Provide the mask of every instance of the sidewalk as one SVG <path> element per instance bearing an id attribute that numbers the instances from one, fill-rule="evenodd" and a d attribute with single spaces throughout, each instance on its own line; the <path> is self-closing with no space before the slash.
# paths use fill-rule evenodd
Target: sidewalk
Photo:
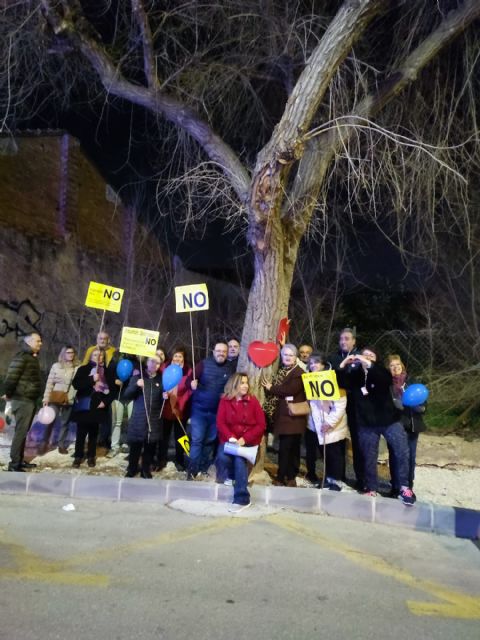
<path id="1" fill-rule="evenodd" d="M 469 539 L 480 539 L 480 511 L 418 502 L 412 507 L 405 507 L 400 501 L 379 497 L 373 498 L 353 492 L 332 492 L 325 490 L 253 485 L 251 489 L 252 501 L 258 506 L 272 506 L 298 512 L 345 518 L 367 522 L 390 525 L 426 532 Z M 232 501 L 233 489 L 213 482 L 191 482 L 175 480 L 150 480 L 61 473 L 22 473 L 2 472 L 0 476 L 0 493 L 14 494 L 63 496 L 70 501 L 76 498 L 128 502 L 146 502 L 174 506 L 175 501 L 202 501 L 207 504 L 227 504 Z M 242 514 L 247 517 L 252 511 L 248 510 Z M 216 515 L 211 509 L 208 515 Z M 225 515 L 223 508 L 220 515 Z"/>
<path id="2" fill-rule="evenodd" d="M 96 469 L 89 470 L 85 467 L 78 471 L 71 468 L 71 456 L 62 456 L 54 449 L 34 459 L 39 463 L 38 469 L 31 473 L 0 472 L 0 493 L 13 494 L 62 496 L 69 499 L 84 498 L 126 502 L 144 502 L 175 506 L 176 502 L 194 501 L 197 511 L 207 515 L 225 515 L 225 508 L 232 499 L 233 488 L 211 482 L 189 482 L 177 478 L 185 474 L 169 474 L 166 469 L 164 475 L 174 476 L 149 480 L 124 478 L 126 463 L 122 454 L 110 460 L 104 457 L 99 449 Z M 250 509 L 234 517 L 251 517 L 260 515 L 267 507 L 402 527 L 415 530 L 469 539 L 480 539 L 480 510 L 438 504 L 434 501 L 418 502 L 412 507 L 405 507 L 400 501 L 381 497 L 371 498 L 352 491 L 335 492 L 301 487 L 292 488 L 255 484 L 250 488 L 252 500 L 259 509 Z M 441 442 L 444 450 L 450 454 L 448 459 L 440 460 L 438 454 L 420 451 L 420 456 L 424 455 L 426 464 L 450 464 L 452 444 L 446 439 Z M 9 446 L 8 427 L 0 436 L 0 464 L 7 466 Z M 40 431 L 33 428 L 29 438 L 28 459 L 38 453 Z M 434 442 L 435 438 L 423 438 L 422 450 L 429 441 Z M 379 476 L 388 475 L 380 464 Z M 205 508 L 198 509 L 202 501 Z M 472 442 L 466 445 L 472 449 Z"/>

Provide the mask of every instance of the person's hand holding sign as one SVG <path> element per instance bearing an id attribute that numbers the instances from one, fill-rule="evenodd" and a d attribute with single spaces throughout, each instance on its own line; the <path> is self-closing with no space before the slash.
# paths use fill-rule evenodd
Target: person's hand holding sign
<path id="1" fill-rule="evenodd" d="M 141 379 L 139 379 L 136 384 L 137 384 L 138 387 L 143 388 L 144 388 L 144 381 Z"/>
<path id="2" fill-rule="evenodd" d="M 198 381 L 197 379 L 193 379 L 191 382 L 191 388 L 194 392 L 197 388 L 198 386 Z"/>

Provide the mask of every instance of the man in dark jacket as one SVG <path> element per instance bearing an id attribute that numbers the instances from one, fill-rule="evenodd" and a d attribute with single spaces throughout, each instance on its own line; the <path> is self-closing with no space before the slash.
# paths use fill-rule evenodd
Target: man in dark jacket
<path id="1" fill-rule="evenodd" d="M 228 347 L 223 341 L 215 344 L 212 356 L 200 362 L 196 369 L 196 379 L 187 378 L 187 386 L 193 390 L 192 400 L 191 423 L 191 443 L 187 476 L 187 480 L 193 480 L 199 472 L 206 473 L 212 461 L 217 434 L 216 415 L 221 396 L 224 390 L 225 384 L 236 369 L 236 363 L 227 361 Z"/>
<path id="2" fill-rule="evenodd" d="M 24 462 L 24 450 L 27 435 L 32 423 L 35 412 L 35 404 L 42 391 L 42 383 L 38 355 L 42 345 L 42 338 L 38 333 L 34 332 L 23 337 L 21 349 L 10 363 L 5 380 L 5 399 L 10 401 L 16 424 L 10 452 L 11 460 L 8 466 L 8 471 L 22 471 L 36 467 L 36 465 Z"/>
<path id="3" fill-rule="evenodd" d="M 347 417 L 350 434 L 353 463 L 353 466 L 356 479 L 356 485 L 358 489 L 362 490 L 365 484 L 364 473 L 364 460 L 359 441 L 356 412 L 355 409 L 355 398 L 351 391 L 347 390 Z M 356 355 L 361 352 L 356 346 L 356 337 L 353 329 L 346 327 L 340 331 L 339 338 L 339 347 L 338 351 L 328 356 L 328 361 L 333 369 L 338 373 L 339 368 L 344 359 L 351 355 Z M 349 371 L 362 368 L 360 363 L 354 361 L 348 367 Z"/>

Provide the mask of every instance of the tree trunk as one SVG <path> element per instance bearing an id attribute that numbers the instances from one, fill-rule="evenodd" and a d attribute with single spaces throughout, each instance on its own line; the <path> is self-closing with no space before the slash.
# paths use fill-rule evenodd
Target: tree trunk
<path id="1" fill-rule="evenodd" d="M 265 246 L 262 250 L 254 248 L 254 279 L 250 291 L 242 337 L 242 350 L 239 363 L 239 369 L 247 372 L 251 380 L 254 392 L 262 396 L 260 377 L 263 370 L 271 376 L 271 366 L 264 370 L 254 365 L 247 356 L 247 350 L 250 343 L 255 340 L 266 342 L 276 342 L 277 329 L 280 319 L 288 315 L 288 307 L 293 276 L 299 245 L 299 241 L 288 233 L 277 215 L 272 215 L 266 230 Z"/>

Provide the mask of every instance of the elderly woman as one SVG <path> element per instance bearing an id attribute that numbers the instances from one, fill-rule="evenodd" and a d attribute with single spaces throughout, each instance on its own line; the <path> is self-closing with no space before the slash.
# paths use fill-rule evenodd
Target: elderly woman
<path id="1" fill-rule="evenodd" d="M 346 391 L 340 388 L 341 398 L 335 401 L 309 400 L 311 412 L 309 417 L 305 434 L 306 453 L 307 479 L 317 486 L 321 486 L 316 475 L 316 467 L 317 451 L 319 447 L 325 445 L 324 472 L 324 487 L 330 490 L 339 492 L 342 488 L 342 480 L 345 474 L 345 462 L 346 440 L 349 434 L 346 414 L 347 400 Z M 308 366 L 310 372 L 320 372 L 326 369 L 328 364 L 324 354 L 313 354 L 309 356 Z"/>
<path id="2" fill-rule="evenodd" d="M 151 467 L 155 450 L 161 438 L 161 428 L 160 413 L 163 400 L 163 389 L 160 371 L 161 363 L 161 358 L 156 355 L 147 358 L 145 371 L 143 375 L 136 375 L 131 377 L 123 396 L 127 400 L 133 400 L 133 408 L 127 431 L 127 441 L 130 448 L 129 461 L 126 477 L 136 477 L 138 470 L 140 457 L 142 457 L 141 478 L 152 479 Z"/>
<path id="3" fill-rule="evenodd" d="M 406 368 L 399 355 L 395 354 L 390 354 L 386 360 L 386 364 L 392 376 L 392 394 L 394 403 L 397 408 L 402 411 L 400 420 L 406 432 L 409 456 L 408 457 L 408 486 L 413 491 L 416 460 L 416 454 L 419 434 L 427 429 L 423 419 L 423 415 L 426 409 L 425 404 L 413 407 L 404 407 L 402 403 L 402 398 L 407 382 L 407 373 Z M 390 468 L 392 489 L 391 493 L 392 497 L 398 497 L 400 490 L 400 486 L 398 476 L 398 471 L 395 464 L 395 458 L 389 446 L 389 464 Z"/>
<path id="4" fill-rule="evenodd" d="M 392 379 L 391 373 L 379 363 L 376 350 L 370 347 L 365 347 L 360 354 L 350 354 L 341 362 L 337 375 L 341 386 L 348 385 L 353 395 L 360 446 L 365 460 L 365 490 L 367 494 L 374 497 L 378 488 L 377 462 L 380 436 L 383 435 L 394 457 L 400 489 L 400 497 L 406 506 L 412 506 L 416 500 L 408 485 L 408 449 L 405 431 L 400 421 L 400 411 L 395 407 L 391 393 Z"/>
<path id="5" fill-rule="evenodd" d="M 219 445 L 216 461 L 217 477 L 221 483 L 228 477 L 234 481 L 234 492 L 233 503 L 228 511 L 236 513 L 250 506 L 250 496 L 247 488 L 248 480 L 247 460 L 240 456 L 227 454 L 224 450 L 225 443 L 232 442 L 244 447 L 255 446 L 260 444 L 266 426 L 264 413 L 256 397 L 250 394 L 250 387 L 248 376 L 244 373 L 236 373 L 227 381 L 224 394 L 220 400 L 217 415 L 217 425 Z"/>
<path id="6" fill-rule="evenodd" d="M 97 347 L 90 354 L 90 361 L 85 365 L 79 367 L 72 381 L 72 386 L 78 391 L 72 410 L 71 420 L 77 424 L 77 431 L 73 467 L 78 468 L 83 461 L 85 441 L 88 435 L 87 455 L 89 467 L 96 467 L 96 446 L 99 429 L 99 425 L 106 422 L 108 415 L 108 408 L 115 396 L 115 375 L 112 367 L 105 367 L 105 350 Z"/>
<path id="7" fill-rule="evenodd" d="M 303 415 L 292 415 L 293 411 L 288 408 L 290 403 L 300 403 L 306 401 L 302 378 L 303 370 L 297 363 L 297 348 L 292 344 L 286 343 L 281 350 L 281 366 L 271 382 L 264 379 L 262 383 L 267 395 L 276 399 L 276 406 L 274 410 L 272 420 L 274 433 L 279 436 L 278 467 L 277 477 L 272 484 L 292 487 L 296 486 L 296 477 L 300 464 L 300 451 L 301 437 L 305 431 L 307 420 L 307 412 Z"/>
<path id="8" fill-rule="evenodd" d="M 52 365 L 47 380 L 43 398 L 43 406 L 52 405 L 61 422 L 61 426 L 58 439 L 58 449 L 59 453 L 64 454 L 68 453 L 65 440 L 68 432 L 73 403 L 75 395 L 75 390 L 72 385 L 73 379 L 78 369 L 80 363 L 75 349 L 72 345 L 67 345 L 62 348 L 59 354 L 57 362 Z M 48 438 L 50 434 L 47 434 L 47 438 L 44 443 L 45 450 L 48 445 Z"/>

